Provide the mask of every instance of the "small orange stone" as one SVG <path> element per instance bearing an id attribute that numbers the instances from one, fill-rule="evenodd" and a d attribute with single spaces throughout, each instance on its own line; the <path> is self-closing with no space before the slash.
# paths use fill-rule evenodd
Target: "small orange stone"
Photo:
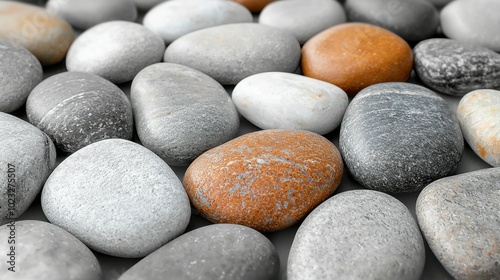
<path id="1" fill-rule="evenodd" d="M 413 54 L 409 45 L 399 36 L 383 28 L 368 24 L 360 23 L 346 23 L 329 28 L 310 39 L 303 47 L 301 64 L 304 75 L 331 83 L 340 87 L 352 97 L 361 90 L 371 85 L 384 82 L 405 82 L 409 77 L 413 67 Z"/>
<path id="2" fill-rule="evenodd" d="M 232 0 L 244 6 L 252 12 L 258 12 L 262 11 L 265 6 L 274 1 L 275 0 Z"/>
<path id="3" fill-rule="evenodd" d="M 275 231 L 287 228 L 303 218 L 318 205 L 331 196 L 340 183 L 343 173 L 343 164 L 340 154 L 335 145 L 325 138 L 313 132 L 293 130 L 264 130 L 241 136 L 204 153 L 191 164 L 185 173 L 184 182 L 186 190 L 194 207 L 198 209 L 204 217 L 215 223 L 229 223 L 245 225 L 260 231 Z"/>

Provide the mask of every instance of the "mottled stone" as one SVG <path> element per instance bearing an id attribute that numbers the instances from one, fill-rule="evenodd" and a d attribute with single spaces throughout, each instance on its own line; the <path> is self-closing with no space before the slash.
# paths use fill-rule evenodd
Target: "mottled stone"
<path id="1" fill-rule="evenodd" d="M 101 269 L 97 259 L 87 247 L 75 237 L 66 231 L 52 224 L 40 221 L 19 221 L 0 226 L 0 238 L 5 241 L 0 243 L 0 252 L 6 261 L 11 258 L 5 255 L 15 253 L 15 260 L 13 264 L 3 262 L 0 271 L 0 279 L 5 280 L 36 279 L 41 280 L 101 280 Z M 13 267 L 14 272 L 10 271 L 6 268 Z M 14 238 L 7 239 L 12 236 L 12 231 L 14 231 Z M 10 250 L 12 245 L 15 250 Z M 9 241 L 16 241 L 11 243 Z"/>
<path id="2" fill-rule="evenodd" d="M 161 61 L 165 46 L 163 39 L 142 25 L 135 23 L 123 21 L 113 21 L 97 25 L 89 29 L 79 36 L 75 41 L 68 52 L 66 60 L 66 64 L 68 71 L 88 72 L 98 75 L 115 83 L 121 83 L 131 81 L 137 73 L 147 66 Z"/>
<path id="3" fill-rule="evenodd" d="M 402 38 L 387 30 L 376 26 L 362 23 L 347 23 L 332 27 L 318 34 L 309 40 L 303 47 L 301 64 L 304 75 L 329 82 L 340 87 L 350 95 L 354 95 L 365 87 L 378 83 L 387 82 L 401 82 L 407 80 L 412 70 L 413 64 L 413 56 L 411 48 Z"/>
<path id="4" fill-rule="evenodd" d="M 166 49 L 164 57 L 165 62 L 177 63 L 191 67 L 201 71 L 210 76 L 222 84 L 236 84 L 243 79 L 254 74 L 273 71 L 284 72 L 294 72 L 299 64 L 301 52 L 299 43 L 291 34 L 275 28 L 253 23 L 237 23 L 208 28 L 193 32 L 182 37 L 175 41 Z"/>
<path id="5" fill-rule="evenodd" d="M 430 184 L 422 191 L 417 200 L 416 207 L 416 212 L 419 224 L 423 234 L 433 253 L 449 273 L 457 280 L 468 279 L 500 279 L 500 237 L 498 233 L 500 226 L 500 217 L 498 209 L 500 198 L 500 168 L 491 168 L 441 179 Z"/>
<path id="6" fill-rule="evenodd" d="M 262 129 L 289 129 L 306 130 L 321 134 L 330 132 L 339 126 L 349 102 L 347 95 L 343 90 L 329 83 L 295 74 L 275 72 L 267 72 L 248 77 L 239 83 L 232 92 L 232 98 L 239 112 L 248 120 Z"/>
<path id="7" fill-rule="evenodd" d="M 463 135 L 469 145 L 476 154 L 489 164 L 496 167 L 500 167 L 500 91 L 492 90 L 476 90 L 465 95 L 461 100 L 458 106 L 457 113 Z"/>
<path id="8" fill-rule="evenodd" d="M 313 132 L 288 130 L 265 130 L 244 135 L 206 152 L 194 161 L 185 172 L 184 184 L 191 201 L 204 217 L 215 223 L 231 223 L 245 225 L 261 231 L 277 231 L 293 225 L 334 192 L 341 180 L 343 173 L 342 159 L 336 147 L 325 138 Z"/>
<path id="9" fill-rule="evenodd" d="M 334 196 L 317 207 L 304 221 L 296 233 L 289 255 L 287 277 L 290 280 L 362 279 L 398 279 L 418 280 L 423 272 L 425 260 L 425 250 L 423 240 L 417 224 L 410 212 L 400 201 L 386 194 L 369 190 L 356 190 L 342 193 Z"/>
<path id="10" fill-rule="evenodd" d="M 195 279 L 204 280 L 252 280 L 256 279 L 263 280 L 272 280 L 277 279 L 280 265 L 279 255 L 273 244 L 262 234 L 248 227 L 230 224 L 220 224 L 202 227 L 185 234 L 167 244 L 142 260 L 121 276 L 118 280 L 130 280 L 141 279 L 145 280 L 162 279 L 167 275 L 169 279 L 184 280 L 191 280 Z"/>
<path id="11" fill-rule="evenodd" d="M 66 152 L 74 152 L 90 144 L 104 139 L 115 138 L 131 139 L 133 132 L 133 118 L 131 105 L 127 97 L 122 90 L 112 83 L 94 74 L 78 72 L 66 72 L 49 77 L 32 90 L 26 103 L 27 116 L 29 121 L 48 135 L 60 149 Z"/>
<path id="12" fill-rule="evenodd" d="M 41 200 L 43 212 L 52 223 L 70 232 L 93 250 L 109 255 L 121 257 L 142 257 L 147 255 L 183 233 L 190 221 L 190 203 L 182 184 L 168 165 L 151 151 L 135 143 L 120 139 L 109 139 L 97 142 L 85 147 L 68 157 L 55 169 L 46 182 L 42 192 Z"/>
<path id="13" fill-rule="evenodd" d="M 42 81 L 43 77 L 43 70 L 41 65 L 37 58 L 27 50 L 20 46 L 1 39 L 0 42 L 0 112 L 10 113 L 20 108 L 25 102 L 30 92 L 36 85 Z"/>
<path id="14" fill-rule="evenodd" d="M 151 30 L 163 38 L 168 45 L 178 38 L 191 32 L 210 27 L 234 23 L 253 22 L 252 14 L 244 7 L 234 2 L 221 0 L 184 0 L 182 1 L 168 1 L 156 6 L 145 15 L 143 22 L 144 26 Z"/>
<path id="15" fill-rule="evenodd" d="M 340 137 L 340 149 L 347 167 L 353 177 L 365 187 L 376 190 L 394 193 L 418 191 L 434 180 L 450 175 L 454 173 L 461 159 L 464 147 L 464 142 L 457 118 L 442 98 L 435 93 L 421 86 L 403 83 L 384 83 L 369 87 L 358 94 L 351 102 L 346 112 L 341 126 Z"/>
<path id="16" fill-rule="evenodd" d="M 421 42 L 414 48 L 415 60 L 415 70 L 421 80 L 429 87 L 446 94 L 461 96 L 473 90 L 486 88 L 495 89 L 500 89 L 500 55 L 486 48 L 472 45 L 448 39 L 436 39 L 425 40 Z"/>
<path id="17" fill-rule="evenodd" d="M 244 6 L 248 9 L 253 12 L 259 12 L 263 10 L 266 6 L 276 0 L 231 0 L 238 3 Z"/>
<path id="18" fill-rule="evenodd" d="M 54 145 L 48 136 L 38 129 L 27 122 L 8 114 L 0 112 L 0 174 L 3 174 L 0 178 L 0 225 L 9 222 L 23 214 L 35 199 L 45 181 L 54 167 L 56 162 L 56 151 Z"/>
<path id="19" fill-rule="evenodd" d="M 74 33 L 72 27 L 65 21 L 53 15 L 44 9 L 34 5 L 21 3 L 13 1 L 0 1 L 0 39 L 4 39 L 23 46 L 36 56 L 39 61 L 44 65 L 49 65 L 57 63 L 63 60 L 68 50 L 74 39 Z"/>
<path id="20" fill-rule="evenodd" d="M 137 75 L 132 84 L 131 91 L 131 100 L 134 111 L 137 130 L 140 139 L 143 145 L 157 154 L 169 164 L 174 165 L 187 165 L 205 151 L 222 144 L 234 138 L 239 128 L 239 118 L 238 113 L 228 94 L 222 86 L 210 77 L 194 69 L 180 65 L 168 63 L 159 63 L 147 67 Z"/>
<path id="21" fill-rule="evenodd" d="M 265 25 L 285 30 L 293 34 L 300 44 L 304 44 L 308 40 L 315 35 L 332 26 L 346 22 L 346 15 L 342 6 L 339 2 L 330 0 L 311 0 L 307 1 L 299 0 L 289 0 L 287 1 L 278 1 L 270 4 L 259 14 L 259 23 Z"/>

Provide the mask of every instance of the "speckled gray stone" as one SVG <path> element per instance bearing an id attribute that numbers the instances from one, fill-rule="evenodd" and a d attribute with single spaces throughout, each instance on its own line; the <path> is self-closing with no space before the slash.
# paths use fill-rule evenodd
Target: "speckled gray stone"
<path id="1" fill-rule="evenodd" d="M 74 152 L 90 144 L 104 139 L 115 138 L 131 139 L 133 132 L 133 118 L 131 105 L 126 95 L 114 84 L 94 74 L 79 72 L 65 72 L 51 77 L 45 80 L 34 89 L 29 96 L 26 105 L 27 114 L 29 121 L 50 136 L 57 146 L 65 152 Z"/>
<path id="2" fill-rule="evenodd" d="M 190 203 L 182 184 L 168 165 L 152 152 L 138 144 L 123 139 L 109 139 L 97 142 L 83 148 L 65 159 L 52 173 L 43 188 L 41 200 L 43 212 L 50 221 L 73 234 L 92 249 L 102 253 L 120 257 L 144 257 L 184 232 L 190 220 Z"/>
<path id="3" fill-rule="evenodd" d="M 93 73 L 109 80 L 114 83 L 121 83 L 131 81 L 137 73 L 147 66 L 161 61 L 163 53 L 165 49 L 165 44 L 162 38 L 140 24 L 123 21 L 113 21 L 97 25 L 89 29 L 80 35 L 73 43 L 68 52 L 66 59 L 66 66 L 69 71 L 76 71 Z"/>
<path id="4" fill-rule="evenodd" d="M 87 247 L 75 237 L 66 231 L 52 224 L 40 221 L 24 220 L 18 221 L 13 224 L 7 224 L 0 227 L 0 238 L 5 241 L 0 243 L 0 252 L 6 261 L 11 258 L 5 255 L 10 254 L 14 251 L 15 257 L 15 263 L 10 263 L 2 262 L 0 272 L 0 278 L 3 280 L 26 280 L 30 279 L 45 280 L 101 280 L 101 269 L 97 259 Z M 12 236 L 11 229 L 15 232 L 14 238 L 8 239 Z M 13 266 L 14 273 L 6 269 Z M 7 240 L 16 241 L 9 244 Z M 14 246 L 14 250 L 11 250 L 10 246 Z"/>
<path id="5" fill-rule="evenodd" d="M 448 39 L 430 39 L 420 42 L 414 49 L 414 56 L 415 60 L 414 67 L 416 72 L 421 80 L 428 86 L 440 92 L 457 96 L 461 96 L 471 91 L 478 89 L 500 89 L 500 55 L 492 51 L 485 48 L 471 45 Z"/>
<path id="6" fill-rule="evenodd" d="M 273 71 L 282 72 L 294 72 L 299 65 L 301 54 L 301 49 L 297 40 L 290 33 L 278 29 L 254 23 L 236 23 L 208 28 L 190 33 L 176 40 L 166 49 L 164 57 L 165 62 L 177 63 L 191 67 L 201 71 L 210 76 L 222 84 L 234 85 L 243 79 L 254 74 Z"/>
<path id="7" fill-rule="evenodd" d="M 490 168 L 441 179 L 430 184 L 422 191 L 417 200 L 416 207 L 416 212 L 419 224 L 423 234 L 433 252 L 449 273 L 457 280 L 466 279 L 500 279 L 500 214 L 498 209 L 500 200 L 500 168 Z"/>
<path id="8" fill-rule="evenodd" d="M 148 280 L 168 279 L 177 280 L 252 280 L 256 279 L 263 280 L 277 280 L 280 264 L 279 256 L 273 244 L 263 235 L 257 231 L 241 225 L 225 224 L 219 224 L 202 227 L 185 234 L 167 244 L 142 260 L 121 276 L 118 280 L 133 280 L 137 279 Z"/>
<path id="9" fill-rule="evenodd" d="M 12 221 L 13 218 L 18 218 L 30 205 L 33 202 L 56 163 L 56 150 L 50 138 L 37 128 L 26 122 L 9 114 L 0 112 L 0 174 L 3 174 L 0 178 L 0 225 Z"/>
<path id="10" fill-rule="evenodd" d="M 36 85 L 42 81 L 43 77 L 43 70 L 41 64 L 33 54 L 21 46 L 13 44 L 5 40 L 0 40 L 0 112 L 10 113 L 21 107 L 25 102 L 30 92 Z"/>
<path id="11" fill-rule="evenodd" d="M 435 93 L 421 86 L 407 83 L 383 83 L 369 87 L 357 94 L 348 107 L 341 125 L 340 138 L 340 149 L 350 174 L 365 187 L 376 190 L 395 193 L 419 191 L 429 183 L 439 178 L 453 174 L 461 159 L 464 147 L 464 142 L 457 118 L 442 98 Z"/>
<path id="12" fill-rule="evenodd" d="M 182 65 L 167 63 L 159 63 L 147 67 L 137 75 L 132 84 L 131 91 L 131 100 L 134 111 L 138 135 L 143 145 L 157 154 L 169 164 L 174 165 L 187 165 L 205 151 L 231 140 L 239 130 L 239 117 L 235 107 L 225 89 L 218 83 L 208 76 L 194 69 Z"/>
<path id="13" fill-rule="evenodd" d="M 370 190 L 356 190 L 342 193 L 334 196 L 320 205 L 308 215 L 298 230 L 291 247 L 288 261 L 287 280 L 367 279 L 404 280 L 418 280 L 423 272 L 425 260 L 425 250 L 423 240 L 417 224 L 410 212 L 400 201 L 386 194 Z"/>

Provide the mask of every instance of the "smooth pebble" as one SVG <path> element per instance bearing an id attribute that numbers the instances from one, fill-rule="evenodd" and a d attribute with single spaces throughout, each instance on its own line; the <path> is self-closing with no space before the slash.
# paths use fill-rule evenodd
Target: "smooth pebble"
<path id="1" fill-rule="evenodd" d="M 262 11 L 266 6 L 276 0 L 230 0 L 236 2 L 244 6 L 250 10 L 252 12 L 257 13 Z"/>

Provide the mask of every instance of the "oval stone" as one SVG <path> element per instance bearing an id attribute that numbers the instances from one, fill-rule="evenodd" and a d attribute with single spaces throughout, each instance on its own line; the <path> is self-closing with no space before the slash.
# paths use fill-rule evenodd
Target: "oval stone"
<path id="1" fill-rule="evenodd" d="M 104 139 L 115 138 L 131 139 L 133 132 L 133 118 L 131 105 L 127 97 L 122 90 L 112 83 L 94 74 L 78 72 L 65 72 L 48 78 L 38 85 L 29 95 L 26 105 L 27 116 L 30 122 L 50 136 L 58 147 L 63 151 L 72 153 L 90 144 Z"/>
<path id="2" fill-rule="evenodd" d="M 407 80 L 412 70 L 413 64 L 413 56 L 411 48 L 402 38 L 387 30 L 376 26 L 362 23 L 347 23 L 332 27 L 318 34 L 309 40 L 303 47 L 301 64 L 304 75 L 331 83 L 338 86 L 352 96 L 364 88 L 377 83 L 388 82 L 402 82 Z"/>
<path id="3" fill-rule="evenodd" d="M 349 101 L 346 93 L 341 89 L 329 83 L 295 74 L 275 72 L 268 72 L 251 76 L 238 83 L 232 93 L 232 98 L 239 112 L 248 120 L 262 129 L 289 129 L 306 130 L 321 134 L 326 134 L 339 126 Z"/>
<path id="4" fill-rule="evenodd" d="M 145 15 L 143 22 L 144 26 L 151 30 L 164 39 L 168 45 L 178 38 L 191 32 L 210 27 L 234 23 L 253 22 L 252 14 L 244 7 L 234 2 L 221 0 L 185 0 L 183 1 L 168 1 L 156 6 Z"/>
<path id="5" fill-rule="evenodd" d="M 206 226 L 189 232 L 170 242 L 139 262 L 119 278 L 119 280 L 130 280 L 141 279 L 145 280 L 162 279 L 167 275 L 169 279 L 175 279 L 182 280 L 186 279 L 251 280 L 257 279 L 262 280 L 272 280 L 277 279 L 280 265 L 279 255 L 273 244 L 262 234 L 248 227 L 230 224 L 219 224 Z"/>
<path id="6" fill-rule="evenodd" d="M 121 83 L 131 81 L 137 73 L 147 66 L 161 61 L 163 53 L 165 49 L 165 45 L 162 39 L 151 31 L 140 24 L 123 21 L 113 21 L 97 25 L 89 29 L 79 36 L 69 50 L 66 60 L 66 64 L 68 71 L 86 72 L 95 74 L 109 80 L 114 83 Z"/>
<path id="7" fill-rule="evenodd" d="M 245 225 L 261 231 L 276 231 L 289 227 L 297 222 L 333 193 L 341 181 L 343 170 L 342 160 L 336 147 L 325 138 L 313 132 L 288 130 L 265 130 L 244 135 L 204 153 L 191 164 L 185 173 L 184 184 L 193 205 L 209 220 L 216 223 L 231 223 Z"/>
<path id="8" fill-rule="evenodd" d="M 464 147 L 464 141 L 456 115 L 449 109 L 447 102 L 435 93 L 421 86 L 404 83 L 382 83 L 365 89 L 354 98 L 347 109 L 340 129 L 340 148 L 343 158 L 350 173 L 359 183 L 368 188 L 381 191 L 394 193 L 419 191 L 432 181 L 450 175 L 454 173 L 461 159 Z"/>
<path id="9" fill-rule="evenodd" d="M 436 39 L 425 40 L 421 42 L 414 48 L 415 60 L 415 70 L 421 80 L 428 86 L 442 93 L 458 96 L 462 96 L 471 91 L 478 89 L 500 89 L 500 55 L 486 48 L 476 46 L 448 39 Z"/>
<path id="10" fill-rule="evenodd" d="M 22 46 L 29 50 L 44 65 L 51 65 L 62 61 L 66 55 L 68 50 L 74 39 L 74 33 L 72 27 L 65 21 L 53 15 L 44 9 L 34 5 L 21 3 L 13 1 L 0 1 L 0 39 L 4 39 Z"/>
<path id="11" fill-rule="evenodd" d="M 3 270 L 0 270 L 0 278 L 4 280 L 34 279 L 43 280 L 66 280 L 70 279 L 79 280 L 101 280 L 101 269 L 97 259 L 94 255 L 83 243 L 66 231 L 52 224 L 40 221 L 23 220 L 7 224 L 0 227 L 0 236 L 5 242 L 0 242 L 0 251 L 2 255 L 13 254 L 10 246 L 14 246 L 15 259 L 14 272 L 7 270 L 11 265 L 2 266 Z M 13 229 L 15 233 L 15 239 L 9 239 L 12 234 Z M 15 243 L 7 242 L 15 240 Z"/>
<path id="12" fill-rule="evenodd" d="M 252 12 L 253 12 L 257 13 L 262 11 L 266 6 L 276 0 L 231 0 L 238 3 L 244 6 Z"/>
<path id="13" fill-rule="evenodd" d="M 498 233 L 500 226 L 500 216 L 498 210 L 498 203 L 500 199 L 500 168 L 491 168 L 458 175 L 441 179 L 430 184 L 420 193 L 416 203 L 416 213 L 420 227 L 433 253 L 449 273 L 456 279 L 500 279 L 500 237 Z"/>
<path id="14" fill-rule="evenodd" d="M 464 137 L 469 145 L 476 154 L 489 164 L 496 167 L 500 167 L 500 91 L 492 90 L 476 90 L 465 95 L 460 101 L 457 111 L 458 118 Z"/>
<path id="15" fill-rule="evenodd" d="M 175 41 L 166 49 L 164 57 L 165 62 L 182 64 L 201 71 L 210 76 L 222 84 L 236 84 L 243 79 L 254 74 L 273 71 L 284 72 L 293 72 L 297 69 L 300 59 L 300 46 L 298 42 L 291 34 L 281 30 L 254 23 L 237 23 L 208 28 L 193 32 L 182 37 Z"/>
<path id="16" fill-rule="evenodd" d="M 425 249 L 422 237 L 417 224 L 410 212 L 403 203 L 389 195 L 371 190 L 355 190 L 341 193 L 324 202 L 309 214 L 298 230 L 291 247 L 288 262 L 287 279 L 291 280 L 342 279 L 409 279 L 418 280 L 423 272 L 425 260 Z"/>
<path id="17" fill-rule="evenodd" d="M 43 212 L 52 223 L 70 232 L 93 250 L 106 254 L 119 257 L 144 257 L 184 232 L 189 222 L 191 210 L 188 198 L 182 184 L 172 170 L 163 160 L 141 145 L 123 139 L 109 139 L 97 142 L 85 147 L 66 158 L 52 173 L 45 184 L 41 198 Z"/>
<path id="18" fill-rule="evenodd" d="M 0 178 L 0 207 L 0 225 L 12 221 L 20 216 L 32 203 L 42 188 L 42 186 L 56 164 L 56 151 L 54 145 L 48 136 L 38 129 L 27 122 L 8 114 L 0 112 L 0 171 L 2 175 Z"/>
<path id="19" fill-rule="evenodd" d="M 0 112 L 10 113 L 20 108 L 25 102 L 32 89 L 43 80 L 43 69 L 36 57 L 23 47 L 9 42 L 5 40 L 0 40 L 0 57 L 1 61 L 0 66 Z"/>

